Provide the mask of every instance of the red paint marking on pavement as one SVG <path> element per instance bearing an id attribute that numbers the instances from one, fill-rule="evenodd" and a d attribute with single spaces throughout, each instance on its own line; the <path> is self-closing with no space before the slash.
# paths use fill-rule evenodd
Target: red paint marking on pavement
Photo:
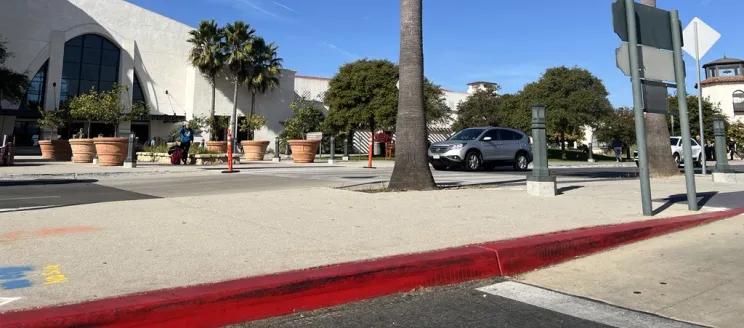
<path id="1" fill-rule="evenodd" d="M 66 327 L 89 326 L 129 327 L 183 327 L 188 326 L 213 327 L 321 308 L 401 292 L 407 292 L 417 288 L 449 284 L 522 272 L 564 261 L 573 257 L 739 215 L 744 213 L 744 208 L 725 211 L 566 231 L 422 253 L 383 258 L 369 261 L 348 263 L 217 283 L 155 291 L 76 304 L 0 314 L 0 327 Z"/>
<path id="2" fill-rule="evenodd" d="M 6 241 L 17 240 L 26 238 L 31 237 L 42 237 L 46 236 L 70 233 L 85 232 L 90 232 L 99 231 L 102 229 L 94 227 L 79 226 L 77 227 L 68 227 L 45 229 L 40 230 L 36 231 L 15 231 L 0 235 L 0 242 Z"/>

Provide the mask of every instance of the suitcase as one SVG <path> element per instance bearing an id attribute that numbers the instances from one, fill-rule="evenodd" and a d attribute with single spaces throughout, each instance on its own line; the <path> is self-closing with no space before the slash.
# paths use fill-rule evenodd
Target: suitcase
<path id="1" fill-rule="evenodd" d="M 171 164 L 175 165 L 179 165 L 181 163 L 183 151 L 181 148 L 177 149 L 172 152 L 170 160 L 171 160 Z"/>

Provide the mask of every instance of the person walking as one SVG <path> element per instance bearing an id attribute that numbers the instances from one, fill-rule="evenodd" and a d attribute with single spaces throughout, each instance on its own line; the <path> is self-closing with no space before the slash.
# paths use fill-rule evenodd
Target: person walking
<path id="1" fill-rule="evenodd" d="M 737 145 L 733 138 L 730 138 L 729 141 L 728 148 L 730 157 L 730 161 L 734 159 L 734 154 L 736 154 L 740 159 L 744 159 L 737 149 Z"/>
<path id="2" fill-rule="evenodd" d="M 181 159 L 184 165 L 186 165 L 188 160 L 188 155 L 189 149 L 194 138 L 193 131 L 190 126 L 190 122 L 185 122 L 185 124 L 180 128 L 178 132 L 180 137 L 180 147 L 182 150 L 182 157 Z"/>
<path id="3" fill-rule="evenodd" d="M 615 136 L 612 145 L 615 155 L 616 161 L 621 163 L 622 159 L 621 158 L 623 143 L 619 138 L 618 136 Z"/>

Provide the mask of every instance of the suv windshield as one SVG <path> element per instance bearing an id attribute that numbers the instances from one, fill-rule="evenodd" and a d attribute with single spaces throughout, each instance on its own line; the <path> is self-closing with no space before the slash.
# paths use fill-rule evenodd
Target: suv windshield
<path id="1" fill-rule="evenodd" d="M 461 131 L 452 136 L 449 140 L 462 141 L 474 140 L 483 133 L 484 129 L 473 128 L 469 128 Z"/>

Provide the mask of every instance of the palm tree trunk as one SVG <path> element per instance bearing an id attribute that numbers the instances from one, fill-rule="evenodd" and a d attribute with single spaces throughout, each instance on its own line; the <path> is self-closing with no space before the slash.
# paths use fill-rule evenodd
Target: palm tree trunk
<path id="1" fill-rule="evenodd" d="M 255 112 L 255 99 L 256 95 L 255 91 L 252 91 L 251 105 L 251 109 L 248 122 L 250 123 L 252 122 L 252 118 Z M 253 140 L 254 138 L 254 128 L 252 125 L 249 127 L 248 136 L 248 140 Z"/>
<path id="2" fill-rule="evenodd" d="M 400 86 L 396 130 L 396 159 L 394 169 L 388 187 L 393 190 L 430 190 L 436 187 L 428 162 L 426 121 L 424 107 L 424 70 L 422 20 L 422 0 L 400 0 L 401 22 L 399 70 L 400 80 Z"/>
<path id="3" fill-rule="evenodd" d="M 234 86 L 233 106 L 233 110 L 230 123 L 230 128 L 232 136 L 232 144 L 233 152 L 236 148 L 236 144 L 235 140 L 237 132 L 237 109 L 238 91 L 239 83 L 237 79 L 236 80 Z"/>
<path id="4" fill-rule="evenodd" d="M 670 153 L 670 148 L 669 144 L 670 136 L 666 118 L 664 114 L 647 113 L 645 120 L 646 137 L 649 168 L 649 173 L 651 177 L 667 177 L 681 174 Z M 656 0 L 641 0 L 641 4 L 656 7 Z"/>
<path id="5" fill-rule="evenodd" d="M 216 130 L 214 126 L 214 120 L 216 108 L 216 75 L 212 75 L 211 80 L 212 78 L 212 99 L 210 115 L 210 122 L 212 122 L 212 126 L 209 127 L 210 134 L 209 136 L 209 140 L 213 141 L 218 139 L 216 138 L 218 131 L 214 131 Z"/>

